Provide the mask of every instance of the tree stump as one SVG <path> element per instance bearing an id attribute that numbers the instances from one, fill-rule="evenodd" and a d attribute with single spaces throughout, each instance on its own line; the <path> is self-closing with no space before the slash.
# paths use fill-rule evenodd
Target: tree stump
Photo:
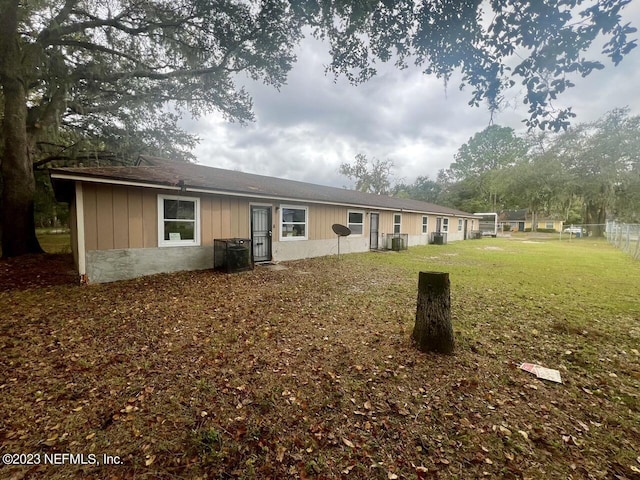
<path id="1" fill-rule="evenodd" d="M 454 342 L 451 318 L 450 285 L 449 274 L 444 272 L 420 272 L 419 277 L 416 318 L 412 337 L 415 341 L 418 349 L 424 352 L 435 352 L 447 354 L 452 354 L 454 347 Z"/>

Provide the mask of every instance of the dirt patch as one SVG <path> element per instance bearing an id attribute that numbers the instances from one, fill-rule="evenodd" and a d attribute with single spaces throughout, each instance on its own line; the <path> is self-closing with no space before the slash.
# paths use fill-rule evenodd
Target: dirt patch
<path id="1" fill-rule="evenodd" d="M 0 291 L 22 290 L 39 287 L 49 287 L 59 285 L 70 285 L 78 283 L 78 277 L 73 262 L 73 257 L 69 254 L 36 254 L 0 260 Z"/>

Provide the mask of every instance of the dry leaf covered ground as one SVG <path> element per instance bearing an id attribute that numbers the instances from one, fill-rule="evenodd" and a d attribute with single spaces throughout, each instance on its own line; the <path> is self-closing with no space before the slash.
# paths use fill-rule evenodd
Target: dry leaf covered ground
<path id="1" fill-rule="evenodd" d="M 640 265 L 600 241 L 535 243 L 498 239 L 414 248 L 407 252 L 353 255 L 288 262 L 284 271 L 265 268 L 233 275 L 204 271 L 155 276 L 105 285 L 78 286 L 62 282 L 11 282 L 11 274 L 30 275 L 17 263 L 1 263 L 0 318 L 0 439 L 3 462 L 40 463 L 26 466 L 0 464 L 0 478 L 383 478 L 640 478 L 640 324 L 638 300 Z M 454 356 L 423 355 L 411 345 L 418 270 L 450 271 L 456 348 Z M 565 384 L 547 383 L 516 367 L 525 360 L 560 370 Z M 46 278 L 46 260 L 40 260 L 40 276 Z"/>

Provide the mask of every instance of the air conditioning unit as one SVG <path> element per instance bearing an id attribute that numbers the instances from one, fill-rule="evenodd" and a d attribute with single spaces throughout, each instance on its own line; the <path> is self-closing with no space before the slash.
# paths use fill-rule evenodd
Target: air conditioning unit
<path id="1" fill-rule="evenodd" d="M 408 234 L 387 234 L 383 236 L 383 243 L 386 250 L 400 251 L 408 249 Z"/>
<path id="2" fill-rule="evenodd" d="M 227 273 L 232 273 L 249 270 L 253 270 L 252 244 L 250 239 L 234 238 L 228 239 L 214 239 L 214 270 L 223 271 Z"/>
<path id="3" fill-rule="evenodd" d="M 443 245 L 447 244 L 447 233 L 445 232 L 432 232 L 431 237 L 431 244 L 439 245 Z"/>

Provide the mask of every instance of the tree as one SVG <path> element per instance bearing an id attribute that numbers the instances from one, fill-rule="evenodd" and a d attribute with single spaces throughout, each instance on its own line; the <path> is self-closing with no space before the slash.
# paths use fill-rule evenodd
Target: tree
<path id="1" fill-rule="evenodd" d="M 144 124 L 175 122 L 164 109 L 168 105 L 177 112 L 187 110 L 196 115 L 215 109 L 220 111 L 230 120 L 245 122 L 252 119 L 251 100 L 244 90 L 235 86 L 234 79 L 239 71 L 276 86 L 281 85 L 295 57 L 291 51 L 300 37 L 300 25 L 291 12 L 288 2 L 273 0 L 260 3 L 205 0 L 177 3 L 157 1 L 135 2 L 116 1 L 106 4 L 96 0 L 72 0 L 44 2 L 20 2 L 16 0 L 0 0 L 0 84 L 2 88 L 2 171 L 2 250 L 5 257 L 40 251 L 34 230 L 33 205 L 35 185 L 32 164 L 48 154 L 38 154 L 38 148 L 57 135 L 62 125 L 91 138 L 120 133 L 124 139 L 131 126 L 136 131 L 144 130 Z"/>
<path id="2" fill-rule="evenodd" d="M 459 199 L 454 201 L 459 208 L 468 208 L 471 204 L 476 208 L 470 211 L 495 211 L 499 210 L 498 194 L 503 190 L 498 172 L 514 165 L 520 160 L 526 157 L 529 147 L 528 143 L 523 139 L 515 135 L 513 129 L 496 125 L 491 125 L 482 131 L 475 134 L 468 142 L 461 146 L 455 156 L 455 160 L 446 172 L 446 176 L 451 180 L 459 183 L 456 187 L 452 188 L 450 193 L 457 191 L 465 200 Z"/>
<path id="3" fill-rule="evenodd" d="M 396 184 L 393 189 L 393 196 L 404 197 L 431 203 L 439 203 L 443 186 L 438 182 L 430 179 L 429 176 L 418 176 L 413 184 L 407 185 L 403 183 Z"/>
<path id="4" fill-rule="evenodd" d="M 1 239 L 4 257 L 40 250 L 33 229 L 34 162 L 38 145 L 52 137 L 61 125 L 72 125 L 98 136 L 104 124 L 123 129 L 130 120 L 154 117 L 166 107 L 198 115 L 214 109 L 222 112 L 228 119 L 243 122 L 252 120 L 250 97 L 235 83 L 240 72 L 278 87 L 295 59 L 293 48 L 300 38 L 303 24 L 309 26 L 312 34 L 329 40 L 332 58 L 329 70 L 358 84 L 376 74 L 375 62 L 393 60 L 400 69 L 411 59 L 425 71 L 449 82 L 454 71 L 461 70 L 464 84 L 472 87 L 470 104 L 486 102 L 491 112 L 500 109 L 503 92 L 520 80 L 526 89 L 524 100 L 529 106 L 528 126 L 558 129 L 566 127 L 572 115 L 570 109 L 554 109 L 553 100 L 572 84 L 571 74 L 586 75 L 603 64 L 584 55 L 597 38 L 606 40 L 602 51 L 616 66 L 637 43 L 627 37 L 636 29 L 621 23 L 620 11 L 630 0 L 596 0 L 579 12 L 580 0 L 496 0 L 488 3 L 475 0 L 407 0 L 371 2 L 356 1 L 194 0 L 189 2 L 69 0 L 34 1 L 0 0 L 0 85 L 2 93 L 2 230 L 12 232 Z"/>
<path id="5" fill-rule="evenodd" d="M 500 171 L 497 176 L 502 188 L 503 198 L 508 209 L 516 209 L 527 208 L 532 217 L 532 230 L 537 230 L 536 218 L 540 215 L 549 216 L 560 215 L 566 220 L 573 198 L 573 192 L 569 177 L 564 170 L 560 159 L 552 155 L 541 153 L 530 158 L 524 158 L 515 165 Z"/>
<path id="6" fill-rule="evenodd" d="M 614 109 L 597 121 L 576 126 L 556 139 L 551 152 L 561 159 L 563 166 L 584 202 L 585 220 L 593 234 L 599 236 L 603 234 L 603 228 L 608 213 L 614 209 L 617 196 L 626 185 L 632 184 L 636 167 L 640 158 L 640 116 L 630 117 L 628 109 Z"/>
<path id="7" fill-rule="evenodd" d="M 526 141 L 516 136 L 513 128 L 490 125 L 482 131 L 475 134 L 468 142 L 461 146 L 455 156 L 455 161 L 450 165 L 451 176 L 457 180 L 480 176 L 488 171 L 501 169 L 513 165 L 527 154 L 528 148 Z"/>
<path id="8" fill-rule="evenodd" d="M 393 167 L 393 163 L 390 159 L 385 160 L 373 159 L 370 166 L 366 155 L 357 153 L 354 164 L 342 163 L 339 169 L 340 173 L 355 181 L 356 182 L 355 189 L 360 191 L 382 195 L 390 193 L 391 185 L 391 171 Z"/>

